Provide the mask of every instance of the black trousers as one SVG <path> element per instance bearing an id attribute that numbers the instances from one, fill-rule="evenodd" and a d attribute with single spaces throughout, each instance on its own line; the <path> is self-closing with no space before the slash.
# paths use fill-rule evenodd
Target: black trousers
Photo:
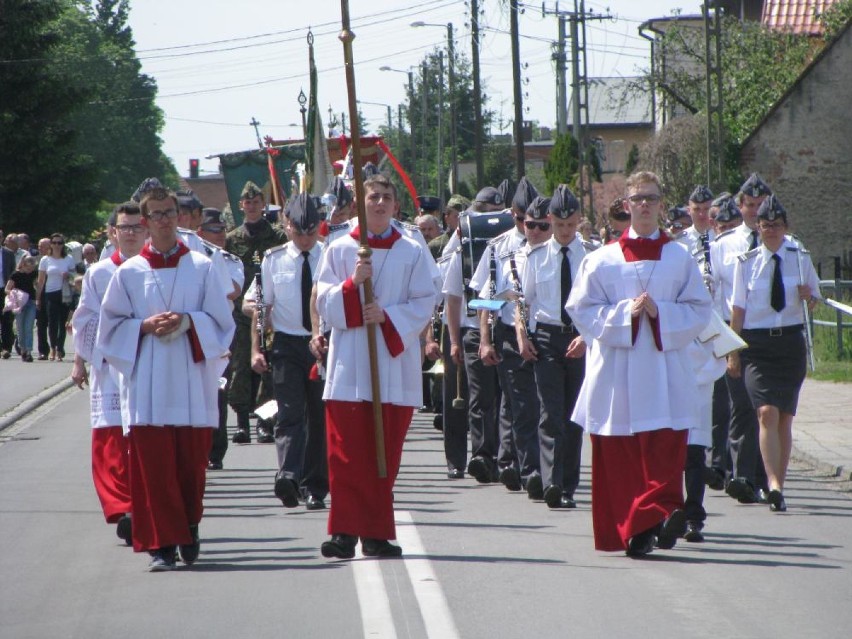
<path id="1" fill-rule="evenodd" d="M 532 340 L 539 355 L 534 367 L 541 412 L 539 427 L 540 463 L 542 482 L 545 487 L 552 485 L 561 487 L 564 493 L 572 497 L 579 483 L 583 428 L 570 420 L 585 374 L 585 356 L 580 358 L 566 358 L 565 353 L 569 345 L 579 334 L 574 331 L 562 333 L 560 329 L 538 324 Z"/>
<path id="2" fill-rule="evenodd" d="M 275 332 L 270 355 L 272 370 L 273 391 L 278 407 L 277 419 L 274 429 L 274 434 L 279 466 L 278 477 L 285 477 L 297 483 L 305 493 L 324 498 L 328 493 L 328 475 L 326 454 L 324 405 L 322 400 L 323 380 L 310 380 L 310 372 L 316 360 L 309 350 L 309 336 L 305 337 Z"/>
<path id="3" fill-rule="evenodd" d="M 766 489 L 766 478 L 759 446 L 759 426 L 756 412 L 748 395 L 743 376 L 732 378 L 726 373 L 725 377 L 730 397 L 730 411 L 729 444 L 732 466 L 732 477 L 747 479 L 754 487 Z"/>
<path id="4" fill-rule="evenodd" d="M 524 483 L 532 476 L 540 474 L 540 452 L 538 430 L 540 415 L 540 407 L 535 379 L 534 364 L 526 361 L 520 356 L 514 327 L 499 322 L 495 328 L 495 344 L 502 359 L 497 369 L 504 402 L 508 403 L 511 420 L 509 428 L 509 435 L 514 453 L 514 465 L 518 468 Z M 501 420 L 501 453 L 498 463 L 504 468 L 506 464 L 502 452 L 507 446 L 503 443 L 503 426 Z"/>
<path id="5" fill-rule="evenodd" d="M 467 439 L 468 428 L 467 415 L 468 385 L 464 366 L 458 367 L 450 356 L 451 346 L 447 325 L 442 325 L 442 354 L 444 365 L 444 372 L 442 386 L 442 415 L 444 448 L 448 470 L 458 469 L 464 471 L 467 465 L 467 452 L 468 448 Z M 459 376 L 461 383 L 460 397 L 464 400 L 464 408 L 453 408 L 453 400 L 457 397 Z"/>
<path id="6" fill-rule="evenodd" d="M 705 460 L 706 450 L 704 446 L 696 445 L 687 445 L 687 451 L 685 467 L 685 511 L 687 520 L 702 522 L 706 519 L 706 512 L 703 506 L 703 502 L 705 491 Z"/>
<path id="7" fill-rule="evenodd" d="M 211 445 L 211 451 L 209 455 L 209 461 L 221 463 L 223 461 L 229 445 L 229 439 L 227 429 L 227 412 L 228 408 L 227 397 L 227 384 L 224 390 L 220 388 L 217 395 L 218 399 L 219 420 L 218 427 L 213 433 Z M 231 374 L 230 363 L 226 368 L 222 375 L 223 379 L 230 380 Z"/>
<path id="8" fill-rule="evenodd" d="M 68 314 L 68 305 L 62 302 L 62 291 L 45 292 L 45 301 L 47 305 L 48 329 L 48 339 L 51 348 L 55 348 L 58 354 L 64 356 L 65 350 L 66 330 L 65 325 Z"/>
<path id="9" fill-rule="evenodd" d="M 11 352 L 14 344 L 14 338 L 15 338 L 13 330 L 15 315 L 11 312 L 4 312 L 0 311 L 0 347 L 2 350 Z M 5 293 L 0 299 L 0 303 L 5 303 Z"/>
<path id="10" fill-rule="evenodd" d="M 462 329 L 465 369 L 467 374 L 469 395 L 468 408 L 468 426 L 470 433 L 471 457 L 483 457 L 495 473 L 498 447 L 498 380 L 496 367 L 485 365 L 479 356 L 480 331 L 476 329 Z"/>
<path id="11" fill-rule="evenodd" d="M 731 460 L 728 443 L 730 417 L 731 413 L 730 406 L 730 398 L 726 381 L 726 375 L 722 375 L 714 384 L 712 400 L 712 428 L 711 432 L 712 444 L 710 466 L 728 476 L 731 471 Z"/>
<path id="12" fill-rule="evenodd" d="M 37 345 L 39 355 L 48 356 L 50 349 L 48 338 L 48 325 L 47 304 L 45 300 L 45 294 L 43 290 L 40 297 L 40 303 L 36 313 L 36 323 Z"/>

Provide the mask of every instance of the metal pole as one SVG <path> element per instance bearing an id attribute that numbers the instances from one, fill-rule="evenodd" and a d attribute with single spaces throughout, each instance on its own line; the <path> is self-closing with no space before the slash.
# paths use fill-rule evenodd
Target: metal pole
<path id="1" fill-rule="evenodd" d="M 421 192 L 425 192 L 428 187 L 428 183 L 426 173 L 426 169 L 428 160 L 426 155 L 427 147 L 427 65 L 425 60 L 422 64 L 421 105 L 421 153 L 422 163 L 420 168 L 421 182 L 420 180 Z"/>
<path id="2" fill-rule="evenodd" d="M 458 188 L 458 166 L 457 143 L 457 126 L 454 64 L 454 48 L 453 27 L 452 23 L 447 23 L 448 37 L 448 71 L 449 75 L 448 82 L 450 97 L 449 101 L 450 105 L 450 114 L 451 126 L 450 130 L 451 160 L 450 189 L 451 193 L 455 193 Z"/>
<path id="3" fill-rule="evenodd" d="M 443 200 L 443 191 L 444 189 L 443 178 L 443 84 L 444 80 L 443 75 L 443 52 L 439 51 L 439 71 L 438 94 L 438 122 L 437 133 L 438 137 L 437 144 L 437 182 L 436 195 Z"/>
<path id="4" fill-rule="evenodd" d="M 519 181 L 525 174 L 525 165 L 523 131 L 523 100 L 521 88 L 520 65 L 518 15 L 518 0 L 510 0 L 510 23 L 512 58 L 514 99 L 514 127 L 516 154 L 516 177 Z"/>
<path id="5" fill-rule="evenodd" d="M 561 136 L 567 133 L 567 107 L 566 64 L 565 41 L 566 36 L 565 25 L 565 16 L 559 15 L 558 26 L 559 24 L 556 58 L 557 108 L 557 134 Z"/>
<path id="6" fill-rule="evenodd" d="M 471 25 L 473 93 L 475 124 L 475 144 L 476 178 L 475 192 L 483 187 L 484 178 L 483 133 L 482 100 L 480 73 L 479 50 L 479 5 L 478 0 L 470 0 L 471 16 Z"/>

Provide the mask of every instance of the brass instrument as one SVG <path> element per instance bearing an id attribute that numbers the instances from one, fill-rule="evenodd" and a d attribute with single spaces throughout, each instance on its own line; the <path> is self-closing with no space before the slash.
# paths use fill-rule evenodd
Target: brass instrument
<path id="1" fill-rule="evenodd" d="M 262 260 L 259 251 L 255 251 L 252 260 L 255 267 L 254 283 L 255 285 L 255 297 L 256 317 L 255 330 L 257 334 L 259 348 L 267 363 L 269 363 L 268 351 L 266 341 L 267 312 L 263 292 L 261 268 L 261 264 Z"/>

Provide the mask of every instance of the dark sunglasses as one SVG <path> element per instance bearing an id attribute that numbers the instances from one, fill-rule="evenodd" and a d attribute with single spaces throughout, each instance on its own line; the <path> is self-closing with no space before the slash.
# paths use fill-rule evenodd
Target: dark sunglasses
<path id="1" fill-rule="evenodd" d="M 525 221 L 524 224 L 525 228 L 529 230 L 537 229 L 541 231 L 548 231 L 552 225 L 548 222 Z"/>

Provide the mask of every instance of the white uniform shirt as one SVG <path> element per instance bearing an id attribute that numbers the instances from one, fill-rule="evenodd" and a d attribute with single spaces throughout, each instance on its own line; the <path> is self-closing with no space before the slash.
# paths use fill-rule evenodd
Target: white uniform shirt
<path id="1" fill-rule="evenodd" d="M 442 292 L 446 296 L 452 296 L 461 298 L 460 324 L 461 328 L 475 329 L 480 329 L 478 314 L 469 315 L 465 299 L 461 251 L 458 250 L 451 254 L 447 267 L 446 274 L 444 278 Z"/>
<path id="2" fill-rule="evenodd" d="M 479 297 L 485 299 L 491 299 L 492 288 L 499 294 L 508 289 L 515 290 L 515 282 L 512 272 L 510 257 L 514 256 L 518 279 L 517 285 L 521 287 L 521 263 L 525 261 L 525 254 L 521 258 L 522 251 L 518 250 L 527 243 L 525 235 L 513 227 L 490 242 L 478 264 L 470 283 L 470 287 L 479 293 Z M 514 326 L 514 310 L 517 306 L 513 303 L 507 303 L 500 312 L 500 320 L 509 326 Z M 491 284 L 491 260 L 494 255 L 495 275 L 494 288 Z"/>
<path id="3" fill-rule="evenodd" d="M 718 236 L 711 244 L 711 249 L 710 253 L 715 296 L 718 300 L 721 313 L 724 320 L 730 321 L 733 296 L 734 268 L 738 256 L 748 251 L 752 240 L 752 231 L 744 223 L 739 226 Z"/>
<path id="4" fill-rule="evenodd" d="M 703 250 L 701 238 L 702 233 L 697 230 L 693 225 L 691 227 L 682 232 L 676 240 L 685 246 L 693 256 L 697 252 L 695 251 Z M 712 227 L 707 230 L 708 240 L 710 243 L 718 236 Z"/>
<path id="5" fill-rule="evenodd" d="M 764 246 L 758 248 L 743 255 L 734 264 L 733 305 L 746 310 L 743 328 L 751 329 L 774 328 L 804 324 L 803 310 L 797 287 L 800 283 L 798 262 L 799 252 L 798 245 L 786 238 L 777 252 L 780 257 L 786 304 L 780 313 L 775 311 L 770 304 L 772 281 L 775 269 L 775 262 L 772 258 L 773 253 Z M 813 295 L 819 297 L 819 280 L 809 255 L 802 255 L 802 271 L 805 284 L 809 286 Z"/>
<path id="6" fill-rule="evenodd" d="M 530 250 L 522 277 L 522 286 L 526 302 L 530 309 L 530 329 L 534 330 L 539 322 L 559 326 L 563 325 L 561 314 L 561 273 L 563 256 L 561 251 L 562 247 L 552 236 L 548 241 Z M 581 239 L 576 237 L 568 245 L 568 256 L 572 278 L 572 291 L 577 282 L 580 265 L 587 253 Z"/>

